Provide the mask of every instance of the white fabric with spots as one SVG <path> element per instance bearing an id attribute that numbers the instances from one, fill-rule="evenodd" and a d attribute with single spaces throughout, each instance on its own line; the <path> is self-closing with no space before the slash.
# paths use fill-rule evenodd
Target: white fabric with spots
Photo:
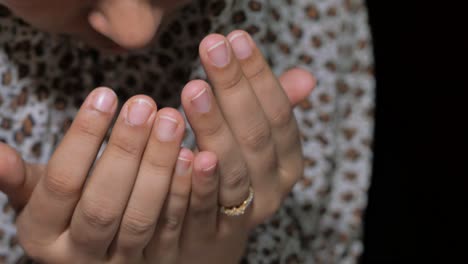
<path id="1" fill-rule="evenodd" d="M 258 0 L 194 1 L 172 16 L 161 30 L 160 39 L 147 50 L 123 56 L 105 56 L 76 41 L 39 32 L 19 20 L 0 6 L 0 139 L 19 150 L 27 161 L 46 162 L 71 122 L 84 97 L 96 86 L 104 85 L 114 88 L 122 101 L 134 94 L 144 93 L 153 97 L 160 106 L 178 106 L 180 90 L 188 80 L 205 76 L 197 58 L 198 44 L 205 35 L 212 32 L 226 34 L 235 29 L 244 29 L 250 32 L 272 64 L 273 70 L 278 74 L 293 66 L 303 67 L 314 73 L 318 80 L 318 88 L 295 111 L 301 129 L 306 166 L 303 177 L 273 219 L 256 229 L 250 240 L 245 257 L 247 263 L 355 263 L 362 252 L 361 231 L 362 214 L 365 207 L 371 169 L 374 95 L 373 62 L 366 10 L 362 0 L 280 0 L 276 1 Z M 3 210 L 0 214 L 0 263 L 17 263 L 23 252 L 16 241 L 13 212 L 2 194 L 0 201 Z M 189 132 L 184 145 L 194 146 L 193 136 Z"/>

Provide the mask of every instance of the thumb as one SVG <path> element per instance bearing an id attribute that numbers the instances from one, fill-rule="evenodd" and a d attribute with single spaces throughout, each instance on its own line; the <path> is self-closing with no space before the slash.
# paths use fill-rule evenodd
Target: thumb
<path id="1" fill-rule="evenodd" d="M 27 164 L 16 151 L 15 149 L 3 143 L 0 143 L 0 191 L 5 193 L 8 197 L 10 203 L 17 211 L 24 207 L 28 201 L 34 188 L 40 177 L 43 166 Z"/>
<path id="2" fill-rule="evenodd" d="M 314 76 L 309 72 L 303 69 L 299 68 L 294 68 L 287 71 L 280 76 L 279 79 L 280 82 L 292 105 L 294 106 L 298 104 L 307 98 L 316 86 L 316 80 Z"/>

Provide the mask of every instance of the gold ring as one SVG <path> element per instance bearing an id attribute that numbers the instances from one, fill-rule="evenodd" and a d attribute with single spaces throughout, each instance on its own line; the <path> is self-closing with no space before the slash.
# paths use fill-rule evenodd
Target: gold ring
<path id="1" fill-rule="evenodd" d="M 254 196 L 254 192 L 252 187 L 250 185 L 249 190 L 249 194 L 247 198 L 241 204 L 237 206 L 229 207 L 220 206 L 220 212 L 228 216 L 239 216 L 244 214 L 246 210 L 251 204 L 253 200 Z"/>

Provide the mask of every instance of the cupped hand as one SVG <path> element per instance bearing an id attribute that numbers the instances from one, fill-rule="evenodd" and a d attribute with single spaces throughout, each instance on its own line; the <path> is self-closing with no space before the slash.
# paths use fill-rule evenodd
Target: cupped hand
<path id="1" fill-rule="evenodd" d="M 110 125 L 117 107 L 117 98 L 109 88 L 98 88 L 88 96 L 67 133 L 46 166 L 33 172 L 12 150 L 2 144 L 2 155 L 10 153 L 10 160 L 2 165 L 2 190 L 11 195 L 17 208 L 23 207 L 17 218 L 18 238 L 27 254 L 41 263 L 154 263 L 153 259 L 147 256 L 146 251 L 154 251 L 153 242 L 169 229 L 173 232 L 181 232 L 181 224 L 174 225 L 174 219 L 182 219 L 188 204 L 188 199 L 165 199 L 174 196 L 177 192 L 190 193 L 193 153 L 188 149 L 179 149 L 185 128 L 183 118 L 177 110 L 168 108 L 157 111 L 153 100 L 145 96 L 135 96 L 125 103 L 113 127 L 109 141 L 102 155 L 95 161 L 98 151 Z M 165 242 L 169 243 L 175 236 L 165 236 Z M 32 189 L 32 193 L 28 199 L 28 191 Z M 15 188 L 21 191 L 14 195 Z M 9 177 L 5 177 L 5 173 L 10 173 Z M 173 188 L 171 182 L 177 183 Z"/>
<path id="2" fill-rule="evenodd" d="M 206 173 L 199 172 L 192 175 L 192 190 L 181 236 L 178 253 L 175 263 L 209 264 L 214 263 L 239 263 L 244 252 L 250 230 L 270 217 L 279 207 L 282 201 L 302 174 L 303 169 L 302 152 L 298 128 L 292 110 L 295 104 L 306 98 L 315 86 L 315 79 L 310 73 L 297 68 L 284 73 L 278 80 L 274 75 L 250 36 L 244 31 L 234 31 L 226 37 L 214 34 L 205 38 L 200 45 L 200 57 L 211 84 L 200 80 L 189 82 L 182 92 L 182 103 L 186 114 L 196 136 L 198 150 L 215 152 L 218 166 L 216 172 Z M 228 216 L 220 211 L 220 206 L 228 209 L 240 207 L 249 195 L 249 185 L 253 188 L 255 197 L 244 213 L 236 216 Z"/>
<path id="3" fill-rule="evenodd" d="M 216 154 L 219 160 L 220 186 L 219 205 L 227 208 L 239 206 L 248 196 L 250 185 L 254 188 L 255 198 L 247 217 L 247 226 L 251 228 L 263 222 L 277 211 L 284 197 L 288 194 L 303 172 L 303 159 L 299 131 L 293 111 L 294 105 L 306 98 L 315 86 L 315 79 L 310 73 L 298 68 L 287 71 L 278 80 L 258 48 L 247 32 L 236 30 L 226 37 L 215 34 L 209 35 L 201 42 L 199 50 L 201 60 L 210 83 L 198 80 L 188 83 L 182 92 L 182 103 L 186 114 L 195 134 L 198 148 L 203 151 L 210 151 Z M 234 218 L 221 215 L 220 220 L 239 222 Z"/>

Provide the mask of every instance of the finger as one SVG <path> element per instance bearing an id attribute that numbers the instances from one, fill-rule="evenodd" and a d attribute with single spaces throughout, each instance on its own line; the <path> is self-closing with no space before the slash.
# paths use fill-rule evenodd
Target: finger
<path id="1" fill-rule="evenodd" d="M 250 184 L 248 175 L 247 166 L 237 142 L 223 116 L 214 97 L 209 85 L 205 81 L 196 80 L 188 83 L 184 88 L 182 92 L 182 103 L 189 122 L 196 136 L 197 144 L 200 150 L 210 151 L 216 154 L 219 160 L 218 168 L 221 175 L 223 175 L 221 180 L 220 197 L 219 203 L 228 206 L 236 206 L 242 202 Z"/>
<path id="2" fill-rule="evenodd" d="M 218 204 L 218 196 L 219 180 L 217 174 L 217 157 L 213 153 L 204 151 L 199 153 L 195 158 L 193 167 L 192 180 L 192 187 L 188 212 L 183 232 L 184 236 L 183 241 L 185 247 L 196 246 L 197 243 L 203 243 L 211 240 L 216 236 L 217 230 L 217 218 L 219 209 Z"/>
<path id="3" fill-rule="evenodd" d="M 194 155 L 189 149 L 182 148 L 179 154 L 170 188 L 170 191 L 166 199 L 164 208 L 158 222 L 156 230 L 150 242 L 145 250 L 145 256 L 149 259 L 157 259 L 159 263 L 175 263 L 179 253 L 179 243 L 185 216 L 190 198 L 191 184 L 191 177 Z"/>
<path id="4" fill-rule="evenodd" d="M 200 45 L 200 57 L 206 72 L 213 86 L 219 106 L 247 162 L 247 167 L 249 175 L 257 174 L 255 167 L 249 166 L 249 159 L 256 157 L 265 156 L 269 157 L 274 153 L 273 146 L 269 124 L 257 99 L 242 71 L 241 66 L 233 54 L 233 52 L 227 40 L 222 36 L 213 34 L 205 38 Z M 248 195 L 248 187 L 243 191 L 243 195 L 238 197 L 239 205 Z M 224 187 L 222 184 L 222 192 Z"/>
<path id="5" fill-rule="evenodd" d="M 314 76 L 309 72 L 303 69 L 299 68 L 294 68 L 289 70 L 284 73 L 279 77 L 279 81 L 289 99 L 290 103 L 294 106 L 300 103 L 308 97 L 315 88 L 317 82 Z"/>
<path id="6" fill-rule="evenodd" d="M 19 154 L 15 149 L 3 143 L 0 143 L 0 191 L 5 193 L 7 195 L 9 202 L 18 213 L 26 204 L 28 202 L 33 190 L 40 178 L 44 169 L 44 167 L 40 165 L 25 163 Z"/>
<path id="7" fill-rule="evenodd" d="M 265 163 L 262 170 L 269 174 L 276 171 L 287 171 L 287 175 L 282 176 L 290 178 L 292 183 L 298 175 L 297 168 L 293 173 L 289 168 L 295 168 L 299 167 L 301 148 L 297 124 L 294 116 L 291 102 L 284 90 L 261 53 L 250 36 L 245 31 L 237 30 L 229 34 L 228 38 L 231 43 L 235 55 L 238 59 L 241 65 L 243 71 L 257 97 L 272 130 L 272 134 L 276 155 L 271 153 L 269 161 L 274 161 L 269 165 Z M 288 73 L 284 78 L 286 84 L 291 85 L 291 77 L 302 78 L 305 80 L 296 81 L 300 86 L 311 85 L 309 91 L 311 88 L 312 77 L 303 70 L 296 70 Z M 301 96 L 308 93 L 302 91 L 298 94 L 297 89 L 288 88 L 293 99 L 301 99 L 294 97 Z M 275 212 L 277 205 L 275 205 L 272 210 Z M 270 172 L 264 168 L 271 168 Z M 264 206 L 257 203 L 257 206 Z M 276 191 L 285 191 L 279 189 Z M 256 182 L 253 181 L 255 187 Z M 257 164 L 262 163 L 257 161 Z M 298 87 L 302 89 L 305 87 Z"/>
<path id="8" fill-rule="evenodd" d="M 70 226 L 70 234 L 72 241 L 77 247 L 94 255 L 105 254 L 116 232 L 130 195 L 138 170 L 143 152 L 147 143 L 153 122 L 156 115 L 156 106 L 151 98 L 144 96 L 135 96 L 128 100 L 123 107 L 115 124 L 107 146 L 100 158 L 97 162 L 92 174 L 88 180 L 80 200 L 77 205 Z"/>
<path id="9" fill-rule="evenodd" d="M 200 55 L 203 65 L 212 84 L 215 92 L 217 101 L 225 119 L 231 129 L 234 136 L 237 140 L 244 152 L 256 153 L 260 153 L 271 146 L 271 137 L 269 125 L 257 98 L 248 80 L 242 71 L 241 65 L 235 57 L 227 40 L 222 36 L 213 34 L 204 39 L 200 45 Z"/>
<path id="10" fill-rule="evenodd" d="M 116 253 L 130 256 L 143 253 L 143 250 L 150 240 L 152 236 L 169 189 L 174 169 L 178 156 L 185 128 L 183 118 L 177 110 L 170 108 L 164 108 L 157 113 L 156 120 L 142 159 L 137 178 L 122 220 L 116 240 Z"/>
<path id="11" fill-rule="evenodd" d="M 89 170 L 93 163 L 117 106 L 117 99 L 115 94 L 112 90 L 105 88 L 97 88 L 89 95 L 80 109 L 74 121 L 48 163 L 46 175 L 39 182 L 31 197 L 30 201 L 23 212 L 23 217 L 19 221 L 28 219 L 27 223 L 23 221 L 23 226 L 31 227 L 22 230 L 29 230 L 27 236 L 32 237 L 39 237 L 43 239 L 55 237 L 63 232 L 68 226 L 73 211 L 80 196 L 82 187 Z"/>
<path id="12" fill-rule="evenodd" d="M 287 71 L 280 76 L 279 82 L 253 40 L 246 31 L 239 30 L 235 30 L 227 36 L 233 48 L 234 53 L 241 65 L 244 73 L 263 107 L 265 102 L 271 102 L 269 107 L 274 107 L 274 103 L 277 103 L 276 107 L 279 108 L 286 104 L 286 96 L 291 105 L 295 105 L 307 98 L 315 87 L 316 83 L 315 77 L 306 70 L 298 68 L 294 68 Z M 266 115 L 271 114 L 270 111 L 274 111 L 275 109 L 270 110 L 266 108 Z"/>
<path id="13" fill-rule="evenodd" d="M 285 92 L 280 85 L 260 51 L 247 33 L 240 30 L 236 30 L 227 36 L 230 41 L 235 55 L 239 60 L 243 72 L 251 86 L 262 110 L 265 114 L 273 130 L 283 129 L 284 128 L 289 129 L 296 126 L 290 102 Z M 274 142 L 279 143 L 278 140 Z"/>

